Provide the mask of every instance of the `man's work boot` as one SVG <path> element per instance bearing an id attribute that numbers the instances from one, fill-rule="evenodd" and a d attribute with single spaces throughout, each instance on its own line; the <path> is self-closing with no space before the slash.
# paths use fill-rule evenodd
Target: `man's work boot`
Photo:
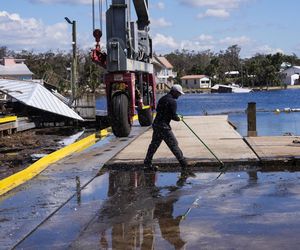
<path id="1" fill-rule="evenodd" d="M 155 171 L 155 172 L 159 170 L 159 167 L 157 166 L 149 165 L 144 167 L 144 171 L 147 171 L 145 172 L 150 171 Z"/>
<path id="2" fill-rule="evenodd" d="M 179 161 L 182 169 L 182 175 L 187 177 L 193 177 L 193 178 L 197 176 L 193 173 L 193 172 L 191 168 L 191 167 L 188 166 L 186 159 L 183 159 Z"/>
<path id="3" fill-rule="evenodd" d="M 185 158 L 184 158 L 180 160 L 179 161 L 180 165 L 183 171 L 184 170 L 188 168 L 188 166 L 187 162 Z"/>
<path id="4" fill-rule="evenodd" d="M 180 187 L 184 186 L 184 185 L 186 182 L 187 178 L 191 177 L 194 178 L 197 176 L 190 170 L 188 169 L 183 169 L 181 172 L 180 176 L 177 181 L 176 184 L 176 185 Z"/>
<path id="5" fill-rule="evenodd" d="M 151 162 L 145 161 L 144 162 L 144 171 L 157 171 L 158 170 L 158 166 L 153 166 Z"/>
<path id="6" fill-rule="evenodd" d="M 176 184 L 179 188 L 180 187 L 184 186 L 184 185 L 186 181 L 187 177 L 183 176 L 180 176 L 177 181 Z"/>

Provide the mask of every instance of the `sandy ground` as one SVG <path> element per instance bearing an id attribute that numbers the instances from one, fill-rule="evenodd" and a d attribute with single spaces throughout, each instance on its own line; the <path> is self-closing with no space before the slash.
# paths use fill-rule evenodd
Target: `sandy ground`
<path id="1" fill-rule="evenodd" d="M 35 161 L 32 156 L 34 154 L 48 154 L 56 150 L 61 147 L 60 141 L 67 137 L 66 131 L 62 130 L 54 129 L 36 129 L 34 130 L 26 131 L 7 136 L 0 138 L 0 180 L 9 176 L 27 167 Z"/>

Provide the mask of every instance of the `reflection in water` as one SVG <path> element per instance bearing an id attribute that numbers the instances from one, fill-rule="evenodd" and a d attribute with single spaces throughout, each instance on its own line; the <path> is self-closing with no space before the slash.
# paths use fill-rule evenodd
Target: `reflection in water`
<path id="1" fill-rule="evenodd" d="M 179 225 L 181 221 L 182 216 L 181 215 L 176 217 L 175 219 L 173 216 L 173 206 L 174 204 L 177 200 L 177 198 L 168 198 L 166 201 L 157 203 L 155 209 L 155 217 L 156 219 L 157 217 L 160 228 L 162 236 L 165 240 L 166 240 L 177 249 L 181 249 L 185 244 L 186 243 L 185 241 L 181 239 L 180 233 L 180 229 Z"/>
<path id="2" fill-rule="evenodd" d="M 206 175 L 202 173 L 199 178 L 195 178 L 189 185 L 185 187 L 185 180 L 193 175 L 182 171 L 178 181 L 175 173 L 164 173 L 137 171 L 119 171 L 109 171 L 108 177 L 107 198 L 101 205 L 100 209 L 80 235 L 71 245 L 72 249 L 162 249 L 184 249 L 191 246 L 194 250 L 195 245 L 206 247 L 210 244 L 222 244 L 218 235 L 227 234 L 239 238 L 234 234 L 243 228 L 246 219 L 255 219 L 262 214 L 261 207 L 257 191 L 261 192 L 257 172 L 253 170 L 246 173 L 227 173 L 225 178 L 217 179 L 211 177 L 217 173 Z M 239 218 L 239 222 L 232 222 L 233 217 Z M 232 244 L 232 240 L 228 239 L 228 244 Z M 236 197 L 242 197 L 241 200 L 237 201 Z M 231 230 L 234 225 L 237 231 Z M 201 206 L 197 203 L 201 199 Z M 253 221 L 249 221 L 250 228 Z M 247 198 L 243 197 L 247 193 Z"/>
<path id="3" fill-rule="evenodd" d="M 248 172 L 249 179 L 249 183 L 253 183 L 254 184 L 255 183 L 256 184 L 258 179 L 257 172 L 258 171 L 248 171 L 247 174 Z"/>
<path id="4" fill-rule="evenodd" d="M 80 177 L 78 176 L 77 175 L 75 180 L 76 182 L 76 190 L 77 204 L 81 205 L 79 204 L 81 204 L 81 190 Z"/>
<path id="5" fill-rule="evenodd" d="M 174 205 L 178 199 L 175 192 L 171 192 L 165 197 L 161 197 L 159 190 L 155 185 L 156 177 L 156 172 L 151 172 L 147 173 L 143 172 L 129 172 L 111 171 L 109 177 L 108 200 L 100 214 L 99 218 L 97 222 L 101 229 L 99 240 L 100 249 L 133 249 L 137 248 L 146 249 L 154 249 L 156 239 L 161 237 L 169 243 L 175 249 L 182 249 L 186 242 L 181 238 L 180 231 L 180 223 L 182 216 L 173 217 Z"/>

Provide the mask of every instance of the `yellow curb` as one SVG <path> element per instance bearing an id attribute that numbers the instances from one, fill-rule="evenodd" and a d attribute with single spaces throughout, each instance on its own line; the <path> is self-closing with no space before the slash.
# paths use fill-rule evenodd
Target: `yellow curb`
<path id="1" fill-rule="evenodd" d="M 15 122 L 17 120 L 17 116 L 6 116 L 8 117 L 0 118 L 0 123 Z"/>
<path id="2" fill-rule="evenodd" d="M 2 180 L 0 180 L 0 195 L 1 195 L 9 191 L 31 179 L 37 175 L 45 169 L 51 164 L 73 153 L 82 151 L 96 143 L 99 139 L 99 137 L 97 138 L 96 134 L 93 134 L 79 141 L 69 145 L 50 154 L 40 159 L 25 169 Z M 109 134 L 106 128 L 100 131 L 100 137 L 103 138 Z"/>
<path id="3" fill-rule="evenodd" d="M 76 152 L 80 152 L 86 149 L 95 144 L 98 140 L 108 136 L 111 132 L 108 131 L 109 127 L 108 129 L 104 129 L 99 132 L 99 134 L 93 134 L 79 141 L 69 145 L 50 154 L 40 159 L 25 169 L 14 174 L 0 181 L 0 196 L 11 190 L 31 179 L 40 173 L 47 168 L 50 164 L 54 163 L 63 158 L 71 154 Z M 138 116 L 134 114 L 133 120 L 137 120 Z"/>

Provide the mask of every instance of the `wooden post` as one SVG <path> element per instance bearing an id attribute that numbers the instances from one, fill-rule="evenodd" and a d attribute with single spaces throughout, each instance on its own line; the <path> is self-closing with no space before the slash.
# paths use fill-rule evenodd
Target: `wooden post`
<path id="1" fill-rule="evenodd" d="M 248 103 L 247 115 L 248 127 L 248 137 L 253 137 L 257 136 L 256 125 L 256 104 L 255 102 L 252 102 Z"/>

